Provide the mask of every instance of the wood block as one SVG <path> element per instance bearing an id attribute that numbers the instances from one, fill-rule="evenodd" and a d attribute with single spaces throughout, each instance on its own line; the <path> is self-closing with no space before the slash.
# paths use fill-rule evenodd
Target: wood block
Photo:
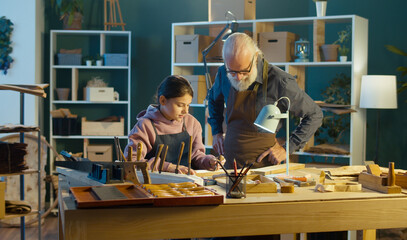
<path id="1" fill-rule="evenodd" d="M 280 184 L 280 192 L 283 193 L 294 193 L 294 184 L 292 183 L 288 183 L 276 177 L 272 177 L 274 178 L 272 179 Z"/>
<path id="2" fill-rule="evenodd" d="M 395 183 L 396 185 L 401 187 L 403 188 L 407 188 L 407 175 L 405 174 L 396 174 L 395 177 Z"/>
<path id="3" fill-rule="evenodd" d="M 333 183 L 319 184 L 315 187 L 315 191 L 324 192 L 358 192 L 362 191 L 362 184 L 361 184 L 354 182 L 331 182 Z"/>
<path id="4" fill-rule="evenodd" d="M 260 168 L 254 169 L 251 170 L 251 172 L 256 174 L 263 175 L 275 174 L 282 173 L 286 172 L 286 164 L 279 164 L 281 165 L 277 165 Z M 289 163 L 289 170 L 305 169 L 305 164 L 295 163 Z"/>
<path id="5" fill-rule="evenodd" d="M 387 177 L 385 176 L 376 176 L 368 173 L 362 172 L 359 176 L 359 183 L 361 183 L 363 187 L 376 191 L 388 194 L 399 193 L 401 193 L 401 187 L 396 185 L 394 186 L 386 186 L 387 182 Z"/>
<path id="6" fill-rule="evenodd" d="M 381 175 L 381 171 L 379 165 L 375 164 L 370 164 L 366 166 L 367 170 L 368 173 L 376 176 L 380 176 Z"/>

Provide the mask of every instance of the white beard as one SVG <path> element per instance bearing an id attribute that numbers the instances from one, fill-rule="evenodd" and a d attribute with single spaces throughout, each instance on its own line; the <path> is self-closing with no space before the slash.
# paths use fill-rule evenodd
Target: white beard
<path id="1" fill-rule="evenodd" d="M 235 77 L 231 76 L 232 75 L 228 73 L 227 76 L 232 86 L 238 91 L 243 91 L 247 90 L 252 83 L 256 80 L 257 76 L 257 68 L 258 67 L 254 66 L 250 74 L 246 76 L 239 81 L 237 79 L 237 74 Z"/>

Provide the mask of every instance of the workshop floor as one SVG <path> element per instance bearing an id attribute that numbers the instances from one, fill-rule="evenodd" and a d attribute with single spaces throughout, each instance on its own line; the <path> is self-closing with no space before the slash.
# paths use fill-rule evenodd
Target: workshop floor
<path id="1" fill-rule="evenodd" d="M 42 236 L 42 240 L 57 240 L 58 238 L 58 217 L 51 214 L 50 215 L 46 217 L 41 229 Z M 19 240 L 21 239 L 20 234 L 20 228 L 18 227 L 0 227 L 0 239 L 3 240 Z M 37 240 L 38 238 L 38 228 L 37 226 L 33 226 L 31 227 L 26 227 L 25 235 L 25 239 L 28 240 Z"/>

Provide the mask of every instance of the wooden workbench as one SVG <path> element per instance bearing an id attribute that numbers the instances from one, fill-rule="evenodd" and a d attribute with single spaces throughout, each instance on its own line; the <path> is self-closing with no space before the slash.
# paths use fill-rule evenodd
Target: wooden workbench
<path id="1" fill-rule="evenodd" d="M 60 175 L 59 197 L 60 239 L 70 240 L 91 239 L 101 240 L 106 239 L 157 239 L 180 238 L 195 238 L 233 236 L 242 236 L 275 234 L 340 231 L 373 229 L 402 228 L 407 227 L 407 196 L 403 194 L 382 194 L 365 189 L 359 193 L 345 192 L 323 193 L 313 192 L 313 187 L 307 188 L 295 188 L 295 193 L 291 194 L 272 193 L 266 194 L 250 194 L 244 199 L 225 199 L 224 205 L 214 206 L 172 207 L 130 206 L 125 206 L 117 208 L 77 209 L 73 200 L 69 194 L 67 182 Z M 221 187 L 214 187 L 220 193 L 224 192 Z"/>

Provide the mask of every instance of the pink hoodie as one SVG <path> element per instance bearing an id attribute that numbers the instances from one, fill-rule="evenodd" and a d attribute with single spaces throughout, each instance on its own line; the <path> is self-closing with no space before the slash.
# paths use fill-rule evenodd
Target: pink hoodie
<path id="1" fill-rule="evenodd" d="M 165 118 L 158 109 L 156 105 L 150 105 L 147 109 L 139 113 L 137 117 L 138 121 L 128 135 L 129 139 L 129 142 L 125 149 L 125 154 L 127 158 L 127 150 L 129 146 L 133 146 L 133 152 L 132 161 L 136 161 L 136 153 L 137 145 L 140 141 L 143 145 L 142 152 L 142 161 L 147 161 L 151 164 L 153 159 L 144 159 L 147 153 L 151 151 L 155 143 L 156 135 L 152 125 L 152 119 L 158 135 L 167 134 L 175 134 L 183 131 L 183 123 L 175 120 L 171 121 Z M 200 169 L 205 169 L 212 170 L 209 163 L 209 159 L 216 158 L 212 155 L 206 155 L 204 145 L 202 141 L 202 128 L 197 119 L 190 114 L 186 114 L 184 118 L 183 117 L 188 134 L 192 136 L 193 141 L 191 158 L 194 166 L 198 167 Z M 166 162 L 165 163 L 163 169 L 165 172 L 170 167 L 174 169 L 176 165 Z"/>

